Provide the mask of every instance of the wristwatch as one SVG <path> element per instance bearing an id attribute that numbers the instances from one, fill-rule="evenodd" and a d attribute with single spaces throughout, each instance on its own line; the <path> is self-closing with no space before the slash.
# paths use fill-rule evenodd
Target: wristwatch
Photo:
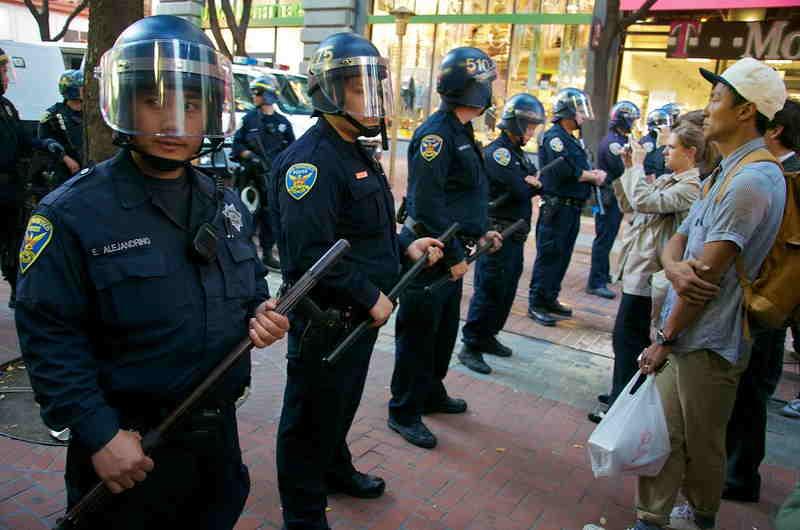
<path id="1" fill-rule="evenodd" d="M 659 328 L 656 333 L 656 344 L 663 346 L 670 346 L 676 342 L 676 338 L 669 339 L 664 335 L 663 329 Z"/>

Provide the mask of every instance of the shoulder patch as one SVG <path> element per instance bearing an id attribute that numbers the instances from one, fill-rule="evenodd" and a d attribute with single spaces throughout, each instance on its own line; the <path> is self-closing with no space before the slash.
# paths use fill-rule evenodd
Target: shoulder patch
<path id="1" fill-rule="evenodd" d="M 622 145 L 616 142 L 613 142 L 609 144 L 609 152 L 613 155 L 618 156 L 622 153 L 623 149 Z"/>
<path id="2" fill-rule="evenodd" d="M 296 200 L 300 200 L 309 192 L 316 182 L 318 174 L 318 170 L 315 165 L 308 163 L 298 163 L 291 166 L 287 171 L 285 177 L 285 186 L 289 195 Z"/>
<path id="3" fill-rule="evenodd" d="M 563 141 L 559 138 L 555 137 L 551 139 L 549 143 L 549 147 L 555 152 L 561 153 L 564 149 L 564 145 Z"/>
<path id="4" fill-rule="evenodd" d="M 511 159 L 511 154 L 507 148 L 497 148 L 493 153 L 493 158 L 498 164 L 502 166 L 506 166 L 510 163 Z"/>
<path id="5" fill-rule="evenodd" d="M 48 219 L 41 215 L 35 214 L 30 219 L 26 228 L 24 240 L 21 247 L 19 257 L 19 263 L 20 273 L 24 274 L 42 253 L 52 238 L 53 230 L 53 225 Z"/>
<path id="6" fill-rule="evenodd" d="M 647 153 L 651 153 L 654 149 L 655 147 L 653 143 L 651 142 L 646 142 L 642 144 L 644 148 Z"/>
<path id="7" fill-rule="evenodd" d="M 46 109 L 40 118 L 40 123 L 45 123 L 49 121 L 51 117 L 51 114 L 48 109 L 47 111 Z"/>
<path id="8" fill-rule="evenodd" d="M 429 162 L 436 158 L 441 151 L 443 144 L 443 140 L 439 135 L 431 134 L 423 137 L 420 142 L 420 152 L 422 157 Z"/>

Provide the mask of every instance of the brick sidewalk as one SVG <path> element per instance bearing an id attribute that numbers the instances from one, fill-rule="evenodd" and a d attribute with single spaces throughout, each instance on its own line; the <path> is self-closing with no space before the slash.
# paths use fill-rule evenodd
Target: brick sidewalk
<path id="1" fill-rule="evenodd" d="M 431 452 L 409 446 L 385 427 L 392 364 L 391 329 L 384 329 L 375 353 L 363 401 L 349 438 L 358 469 L 384 475 L 388 484 L 386 495 L 377 500 L 363 501 L 333 495 L 328 519 L 335 530 L 579 530 L 587 523 L 600 524 L 609 530 L 620 530 L 632 522 L 635 480 L 593 479 L 584 445 L 594 425 L 585 422 L 586 411 L 496 382 L 490 377 L 478 378 L 456 366 L 447 378 L 450 393 L 469 398 L 470 412 L 462 416 L 431 416 L 427 421 L 441 443 Z M 240 410 L 241 441 L 253 483 L 245 512 L 236 529 L 279 529 L 281 518 L 276 483 L 275 440 L 286 368 L 281 349 L 254 352 L 254 392 Z M 0 528 L 18 530 L 48 528 L 64 509 L 64 448 L 30 445 L 0 437 Z M 528 337 L 534 337 L 610 357 L 610 335 L 617 304 L 584 294 L 594 223 L 586 218 L 563 288 L 562 300 L 576 307 L 575 318 L 550 329 L 539 326 L 526 317 L 527 289 L 534 250 L 532 237 L 526 246 L 525 270 L 506 331 Z M 796 469 L 764 465 L 762 501 L 756 506 L 724 502 L 719 527 L 726 530 L 759 530 L 771 528 L 769 520 L 800 476 Z M 8 290 L 4 281 L 0 287 L 0 360 L 18 355 L 12 313 L 6 309 Z M 791 398 L 798 389 L 798 377 L 784 377 L 779 396 Z M 461 311 L 466 312 L 471 290 L 471 276 L 468 280 Z M 534 355 L 547 355 L 535 340 L 529 344 Z"/>

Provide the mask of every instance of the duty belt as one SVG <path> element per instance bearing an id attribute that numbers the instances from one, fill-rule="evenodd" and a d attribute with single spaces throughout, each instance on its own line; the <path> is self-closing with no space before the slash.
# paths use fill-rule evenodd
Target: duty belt
<path id="1" fill-rule="evenodd" d="M 542 197 L 545 204 L 552 205 L 560 205 L 573 207 L 578 208 L 583 208 L 586 200 L 566 197 L 562 197 L 551 195 L 546 195 Z"/>
<path id="2" fill-rule="evenodd" d="M 423 223 L 417 221 L 407 214 L 403 226 L 409 229 L 417 238 L 428 237 L 432 237 L 436 238 L 440 234 L 432 234 Z M 455 236 L 465 247 L 474 247 L 477 243 L 477 238 L 459 234 Z"/>

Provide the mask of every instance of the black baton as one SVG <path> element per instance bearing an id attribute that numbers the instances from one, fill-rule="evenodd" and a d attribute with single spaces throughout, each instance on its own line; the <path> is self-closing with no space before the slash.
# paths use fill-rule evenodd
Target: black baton
<path id="1" fill-rule="evenodd" d="M 499 207 L 506 203 L 512 196 L 511 192 L 507 192 L 500 195 L 496 200 L 488 202 L 488 208 L 493 209 Z M 541 169 L 537 171 L 537 174 L 540 175 L 544 172 L 554 168 L 555 167 L 565 160 L 563 156 L 559 156 L 547 164 Z"/>
<path id="2" fill-rule="evenodd" d="M 202 399 L 211 386 L 216 383 L 239 358 L 252 348 L 253 343 L 249 336 L 241 341 L 180 404 L 176 409 L 155 428 L 146 433 L 142 441 L 143 453 L 148 454 L 159 446 L 165 433 L 195 405 Z M 337 263 L 350 248 L 348 240 L 340 239 L 320 258 L 308 270 L 278 301 L 275 311 L 285 316 L 311 290 L 330 267 Z M 85 516 L 98 511 L 112 499 L 113 495 L 103 482 L 99 482 L 71 509 L 56 524 L 53 530 L 68 530 L 81 528 Z"/>
<path id="3" fill-rule="evenodd" d="M 465 262 L 468 265 L 476 260 L 482 255 L 487 253 L 493 246 L 492 241 L 486 241 L 485 243 L 479 246 L 473 254 L 466 258 Z M 524 219 L 519 219 L 500 233 L 503 239 L 504 239 L 528 225 Z M 425 292 L 429 294 L 445 285 L 451 281 L 453 281 L 449 273 L 425 287 Z"/>
<path id="4" fill-rule="evenodd" d="M 374 322 L 371 318 L 367 318 L 356 326 L 335 349 L 333 352 L 322 360 L 329 365 L 338 361 L 343 353 L 355 343 L 372 324 Z M 430 249 L 427 249 L 423 256 L 416 261 L 413 265 L 400 279 L 391 290 L 387 297 L 394 303 L 415 277 L 420 273 L 427 263 Z M 446 245 L 451 238 L 455 235 L 459 228 L 459 224 L 455 222 L 437 239 Z"/>

